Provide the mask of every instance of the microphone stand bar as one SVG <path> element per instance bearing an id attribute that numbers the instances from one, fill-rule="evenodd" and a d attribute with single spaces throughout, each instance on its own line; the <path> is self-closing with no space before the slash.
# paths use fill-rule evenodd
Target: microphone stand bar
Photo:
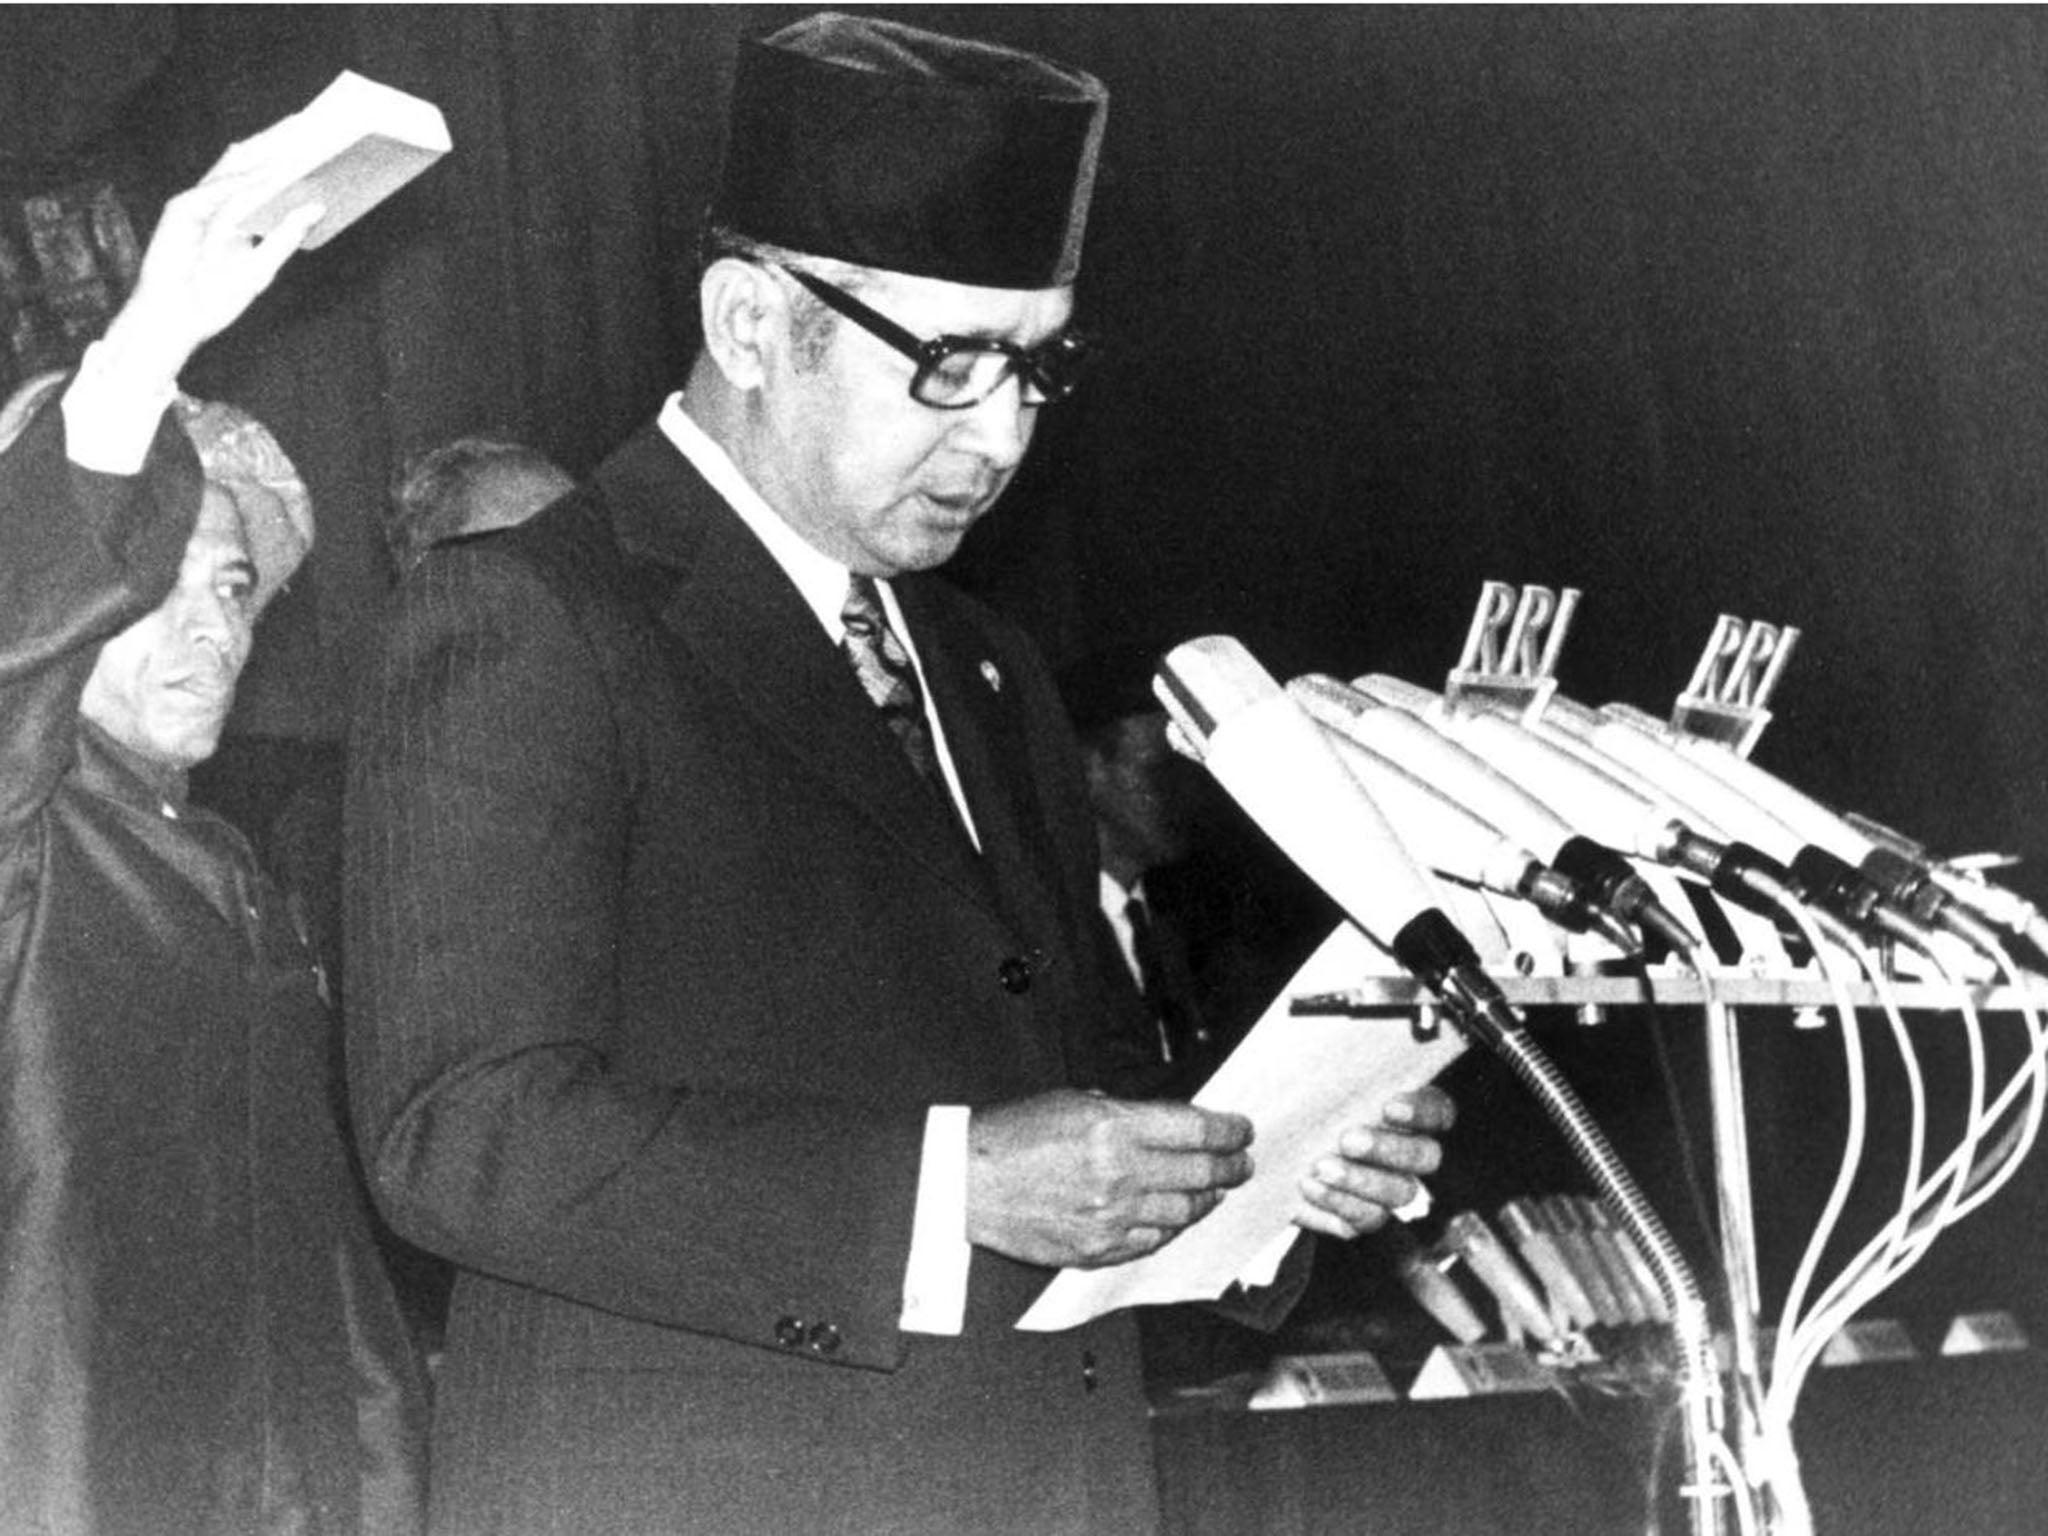
<path id="1" fill-rule="evenodd" d="M 1703 981 L 1695 975 L 1635 975 L 1579 974 L 1552 976 L 1505 974 L 1492 977 L 1504 999 L 1518 1008 L 1589 1005 L 1697 1006 L 1717 1002 L 1733 1007 L 1832 1008 L 1841 992 L 1857 1007 L 1881 1008 L 1884 998 L 1867 981 L 1834 985 L 1816 976 L 1717 975 Z M 1410 976 L 1367 977 L 1345 990 L 1295 996 L 1289 1011 L 1303 1015 L 1406 1013 L 1438 1001 L 1429 987 Z M 2048 980 L 2030 977 L 2027 985 L 1967 984 L 1968 995 L 1979 1012 L 2015 1012 L 2048 1008 Z M 1889 994 L 1903 1011 L 1955 1012 L 1957 993 L 1955 985 L 1905 981 L 1891 984 Z"/>

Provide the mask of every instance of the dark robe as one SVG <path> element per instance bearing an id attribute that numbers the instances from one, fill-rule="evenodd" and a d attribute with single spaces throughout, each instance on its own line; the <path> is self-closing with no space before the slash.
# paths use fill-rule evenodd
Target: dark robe
<path id="1" fill-rule="evenodd" d="M 65 459 L 61 413 L 52 405 L 0 459 L 0 1505 L 0 1532 L 84 1536 L 400 1536 L 419 1527 L 423 1502 L 424 1388 L 372 1240 L 338 1126 L 329 1019 L 310 955 L 238 831 L 186 801 L 182 775 L 136 757 L 80 718 L 78 699 L 102 643 L 155 606 L 171 588 L 201 501 L 197 464 L 177 427 L 164 424 L 142 475 L 118 478 L 79 470 Z"/>

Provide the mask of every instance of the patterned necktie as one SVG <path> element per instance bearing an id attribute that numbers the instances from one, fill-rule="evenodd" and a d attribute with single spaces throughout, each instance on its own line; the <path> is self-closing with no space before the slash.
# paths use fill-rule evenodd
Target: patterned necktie
<path id="1" fill-rule="evenodd" d="M 842 647 L 863 687 L 918 772 L 936 788 L 943 789 L 916 671 L 896 634 L 890 626 L 873 580 L 857 573 L 851 577 L 841 616 L 846 632 Z"/>

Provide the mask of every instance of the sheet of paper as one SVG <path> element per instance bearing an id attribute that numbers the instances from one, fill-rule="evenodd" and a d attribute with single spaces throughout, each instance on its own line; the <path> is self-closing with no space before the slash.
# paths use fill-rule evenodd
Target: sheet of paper
<path id="1" fill-rule="evenodd" d="M 1394 963 L 1353 925 L 1345 923 L 1316 951 L 1195 1098 L 1197 1105 L 1247 1114 L 1255 1126 L 1253 1179 L 1230 1193 L 1209 1216 L 1154 1253 L 1111 1269 L 1061 1271 L 1017 1324 L 1020 1329 L 1055 1332 L 1125 1306 L 1216 1299 L 1240 1278 L 1253 1285 L 1268 1280 L 1295 1233 L 1294 1216 L 1304 1208 L 1299 1182 L 1316 1161 L 1333 1151 L 1341 1128 L 1372 1113 L 1386 1097 L 1426 1084 L 1465 1049 L 1463 1038 L 1445 1021 L 1427 1040 L 1416 1037 L 1414 1012 L 1391 1011 L 1364 1017 L 1294 1015 L 1290 1003 L 1295 996 L 1345 991 L 1368 977 L 1395 974 Z"/>

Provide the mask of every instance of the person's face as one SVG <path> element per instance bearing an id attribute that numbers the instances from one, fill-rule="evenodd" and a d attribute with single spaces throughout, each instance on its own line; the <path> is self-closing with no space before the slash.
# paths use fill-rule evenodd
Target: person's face
<path id="1" fill-rule="evenodd" d="M 1141 872 L 1173 863 L 1191 854 L 1202 805 L 1198 769 L 1168 745 L 1165 713 L 1149 712 L 1115 720 L 1101 749 L 1090 749 L 1087 765 L 1088 786 L 1103 837 L 1112 843 L 1111 852 L 1121 855 Z"/>
<path id="2" fill-rule="evenodd" d="M 763 447 L 751 474 L 769 502 L 813 544 L 859 573 L 883 577 L 941 565 L 1007 486 L 1028 448 L 1039 408 L 1023 404 L 1014 377 L 978 405 L 951 411 L 933 409 L 909 397 L 914 363 L 857 325 L 839 319 L 822 356 L 812 361 L 784 353 L 759 401 Z M 1070 289 L 1015 291 L 974 288 L 886 272 L 861 289 L 860 299 L 922 338 L 942 334 L 993 337 L 1031 348 L 1058 334 L 1072 311 Z"/>
<path id="3" fill-rule="evenodd" d="M 83 715 L 141 757 L 185 769 L 211 756 L 225 723 L 253 636 L 256 574 L 234 501 L 226 491 L 209 484 L 173 590 L 158 607 L 104 644 L 80 700 Z"/>

